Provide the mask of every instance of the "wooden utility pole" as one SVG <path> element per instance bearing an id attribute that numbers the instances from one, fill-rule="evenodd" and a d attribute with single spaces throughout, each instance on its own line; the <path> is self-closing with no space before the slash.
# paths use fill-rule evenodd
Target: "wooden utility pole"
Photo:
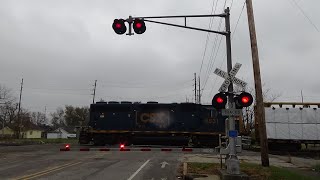
<path id="1" fill-rule="evenodd" d="M 194 77 L 195 83 L 194 88 L 195 86 L 194 91 L 195 99 L 195 103 L 197 103 L 197 86 L 196 77 L 196 73 L 194 73 Z"/>
<path id="2" fill-rule="evenodd" d="M 45 105 L 44 114 L 44 122 L 46 125 L 47 122 L 46 117 L 47 109 Z"/>
<path id="3" fill-rule="evenodd" d="M 201 96 L 200 83 L 200 76 L 198 76 L 198 103 L 201 104 Z"/>
<path id="4" fill-rule="evenodd" d="M 23 79 L 22 77 L 20 92 L 19 100 L 18 109 L 18 116 L 17 114 L 18 121 L 20 125 L 19 126 L 19 132 L 18 137 L 21 138 L 22 138 L 22 133 L 21 135 L 22 131 L 22 118 L 20 117 L 21 105 L 22 92 L 23 86 Z"/>
<path id="5" fill-rule="evenodd" d="M 252 59 L 255 86 L 256 98 L 256 115 L 255 120 L 258 122 L 260 138 L 261 156 L 261 158 L 262 166 L 267 167 L 269 166 L 268 147 L 268 142 L 266 133 L 265 114 L 263 99 L 262 90 L 262 89 L 259 60 L 257 43 L 256 36 L 254 17 L 252 4 L 252 0 L 246 0 L 246 3 L 248 20 L 250 36 L 251 45 Z"/>
<path id="6" fill-rule="evenodd" d="M 94 88 L 93 91 L 93 95 L 92 93 L 93 97 L 93 105 L 95 102 L 95 98 L 96 90 L 96 86 L 97 80 L 95 80 Z"/>

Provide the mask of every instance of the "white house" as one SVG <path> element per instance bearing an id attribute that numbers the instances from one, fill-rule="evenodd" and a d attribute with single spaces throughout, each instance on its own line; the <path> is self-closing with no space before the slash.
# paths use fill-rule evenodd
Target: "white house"
<path id="1" fill-rule="evenodd" d="M 56 129 L 56 130 L 52 132 L 48 132 L 47 135 L 47 139 L 57 139 L 61 138 L 63 139 L 72 138 L 76 138 L 76 134 L 75 133 L 71 133 L 62 128 L 60 128 Z"/>

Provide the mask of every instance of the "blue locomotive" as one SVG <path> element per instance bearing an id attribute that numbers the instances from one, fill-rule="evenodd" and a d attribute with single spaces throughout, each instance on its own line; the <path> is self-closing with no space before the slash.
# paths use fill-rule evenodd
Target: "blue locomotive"
<path id="1" fill-rule="evenodd" d="M 80 144 L 87 144 L 92 142 L 96 145 L 117 144 L 121 143 L 130 144 L 166 145 L 197 146 L 208 146 L 212 147 L 218 144 L 218 140 L 219 134 L 225 134 L 225 123 L 226 117 L 221 116 L 221 113 L 209 105 L 204 105 L 192 103 L 167 103 L 169 104 L 154 102 L 143 103 L 121 102 L 99 102 L 90 105 L 90 118 L 88 126 L 82 128 L 80 133 L 79 140 Z M 235 126 L 239 128 L 239 122 Z"/>

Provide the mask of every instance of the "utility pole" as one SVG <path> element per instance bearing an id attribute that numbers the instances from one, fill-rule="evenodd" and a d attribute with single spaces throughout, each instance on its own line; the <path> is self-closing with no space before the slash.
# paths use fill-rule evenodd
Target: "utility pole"
<path id="1" fill-rule="evenodd" d="M 46 110 L 47 110 L 45 105 L 44 114 L 44 123 L 48 123 L 46 121 Z"/>
<path id="2" fill-rule="evenodd" d="M 18 116 L 18 121 L 20 121 L 19 132 L 19 133 L 18 137 L 21 138 L 22 138 L 22 133 L 21 135 L 22 129 L 22 120 L 20 116 L 21 106 L 22 91 L 23 87 L 23 79 L 22 77 L 20 92 L 19 102 L 18 109 L 18 113 L 17 118 Z"/>
<path id="3" fill-rule="evenodd" d="M 201 104 L 201 93 L 200 84 L 201 80 L 200 82 L 200 76 L 198 76 L 198 103 Z"/>
<path id="4" fill-rule="evenodd" d="M 2 117 L 0 115 L 0 119 L 1 117 L 2 118 L 2 133 L 2 134 L 4 138 L 4 134 L 5 120 L 5 116 L 3 115 Z"/>
<path id="5" fill-rule="evenodd" d="M 196 73 L 194 73 L 194 77 L 195 83 L 194 88 L 195 102 L 196 104 L 197 102 L 197 84 L 196 77 Z"/>
<path id="6" fill-rule="evenodd" d="M 302 103 L 304 102 L 303 99 L 303 93 L 301 89 L 301 93 Z"/>
<path id="7" fill-rule="evenodd" d="M 246 0 L 247 13 L 251 44 L 252 60 L 254 75 L 255 86 L 256 98 L 256 115 L 255 120 L 258 121 L 260 138 L 261 156 L 261 158 L 262 166 L 267 167 L 269 166 L 268 145 L 268 142 L 266 132 L 265 116 L 265 112 L 263 98 L 262 91 L 261 78 L 259 60 L 257 43 L 256 36 L 254 17 L 253 11 L 252 0 Z"/>
<path id="8" fill-rule="evenodd" d="M 93 92 L 93 105 L 95 102 L 95 98 L 96 90 L 96 86 L 97 80 L 95 80 L 95 82 Z"/>

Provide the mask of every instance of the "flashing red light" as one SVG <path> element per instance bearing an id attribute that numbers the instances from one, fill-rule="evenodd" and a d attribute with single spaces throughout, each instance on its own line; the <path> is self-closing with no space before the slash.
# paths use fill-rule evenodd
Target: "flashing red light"
<path id="1" fill-rule="evenodd" d="M 142 26 L 142 24 L 141 23 L 137 23 L 135 24 L 136 28 L 141 28 Z"/>
<path id="2" fill-rule="evenodd" d="M 120 35 L 125 33 L 127 28 L 126 29 L 125 20 L 121 19 L 115 19 L 112 25 L 112 27 L 115 32 L 116 33 Z"/>
<path id="3" fill-rule="evenodd" d="M 66 147 L 64 148 L 70 148 L 70 145 L 68 144 L 64 146 Z"/>
<path id="4" fill-rule="evenodd" d="M 243 96 L 241 100 L 242 102 L 243 103 L 247 104 L 250 100 L 250 98 L 246 96 L 244 96 L 244 98 Z"/>
<path id="5" fill-rule="evenodd" d="M 217 109 L 221 109 L 225 108 L 225 106 L 227 102 L 227 98 L 226 94 L 225 94 L 222 92 L 221 92 L 217 94 L 213 97 L 212 102 L 213 107 Z"/>
<path id="6" fill-rule="evenodd" d="M 125 147 L 124 144 L 121 144 L 120 147 L 122 149 Z"/>
<path id="7" fill-rule="evenodd" d="M 248 106 L 252 105 L 253 101 L 253 98 L 251 94 L 246 92 L 242 92 L 240 95 L 236 95 L 234 98 L 236 104 L 236 108 L 239 109 L 243 108 L 244 107 L 250 107 Z"/>
<path id="8" fill-rule="evenodd" d="M 123 26 L 119 23 L 118 23 L 114 26 L 119 29 Z"/>
<path id="9" fill-rule="evenodd" d="M 224 102 L 223 98 L 219 97 L 216 99 L 217 103 L 223 103 Z"/>
<path id="10" fill-rule="evenodd" d="M 141 34 L 145 32 L 146 31 L 146 27 L 144 21 L 141 19 L 135 19 L 133 23 L 133 28 L 136 34 Z"/>

